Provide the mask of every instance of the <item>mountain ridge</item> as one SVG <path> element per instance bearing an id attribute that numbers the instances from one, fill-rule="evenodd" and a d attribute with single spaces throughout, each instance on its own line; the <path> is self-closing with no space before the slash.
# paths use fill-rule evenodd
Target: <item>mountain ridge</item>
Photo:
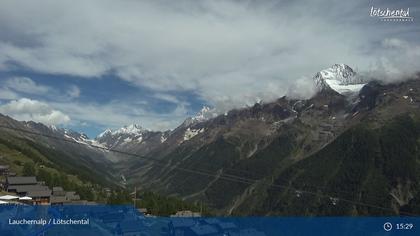
<path id="1" fill-rule="evenodd" d="M 221 174 L 231 175 L 255 179 L 264 183 L 269 180 L 270 175 L 277 176 L 279 171 L 288 166 L 314 155 L 328 146 L 349 129 L 360 124 L 368 124 L 373 128 L 381 127 L 398 116 L 409 112 L 414 115 L 418 113 L 420 88 L 418 78 L 401 83 L 393 84 L 384 84 L 376 82 L 369 82 L 354 99 L 349 99 L 345 96 L 330 90 L 318 93 L 313 98 L 306 100 L 294 100 L 283 97 L 271 103 L 261 104 L 255 104 L 253 107 L 230 111 L 227 115 L 222 115 L 191 127 L 205 130 L 191 139 L 169 150 L 154 151 L 152 156 L 158 160 L 164 160 L 171 164 L 164 168 L 160 167 L 155 167 L 151 164 L 139 160 L 130 162 L 130 168 L 126 169 L 129 183 L 148 188 L 168 194 L 173 194 L 192 201 L 199 200 L 204 201 L 225 214 L 234 214 L 239 213 L 246 201 L 241 199 L 253 198 L 249 193 L 255 188 L 262 188 L 259 184 L 254 186 L 232 187 L 237 185 L 219 178 Z M 175 167 L 192 169 L 210 171 L 214 177 L 196 176 L 176 170 Z M 223 201 L 217 200 L 223 191 Z"/>
<path id="2" fill-rule="evenodd" d="M 339 71 L 344 87 L 351 83 L 361 86 L 357 91 L 339 93 L 330 86 L 322 89 L 309 99 L 295 99 L 284 96 L 271 102 L 257 103 L 253 106 L 237 109 L 196 122 L 185 122 L 173 130 L 163 132 L 145 130 L 134 125 L 125 127 L 122 132 L 116 132 L 116 141 L 96 140 L 107 148 L 135 154 L 131 156 L 102 151 L 98 157 L 110 166 L 114 176 L 123 176 L 129 186 L 148 191 L 155 191 L 168 196 L 176 196 L 192 202 L 203 202 L 221 215 L 291 215 L 351 215 L 388 214 L 384 212 L 361 207 L 356 204 L 344 204 L 317 196 L 312 198 L 295 191 L 302 190 L 321 194 L 325 192 L 312 187 L 323 187 L 329 196 L 371 203 L 394 210 L 390 214 L 399 214 L 407 209 L 411 212 L 419 212 L 420 188 L 411 184 L 420 181 L 416 173 L 420 170 L 420 154 L 415 150 L 420 150 L 418 132 L 420 125 L 420 77 L 414 77 L 406 81 L 386 84 L 378 81 L 363 81 L 353 78 L 354 73 L 344 65 L 337 65 L 337 70 L 344 68 L 347 72 Z M 58 133 L 56 129 L 40 125 L 36 130 L 52 132 L 56 135 L 83 140 L 83 134 L 67 132 Z M 398 164 L 398 155 L 392 155 L 400 151 L 410 165 L 404 174 L 405 163 Z M 376 194 L 369 189 L 382 186 L 379 190 L 386 198 L 376 202 Z M 345 192 L 353 192 L 357 195 L 340 194 L 340 185 L 350 183 L 351 187 L 344 187 Z M 289 186 L 289 190 L 272 190 L 272 185 Z M 46 142 L 53 147 L 65 150 L 73 148 Z M 10 123 L 14 126 L 25 124 L 35 129 L 36 123 Z M 399 171 L 393 171 L 387 163 L 394 163 Z M 305 201 L 311 201 L 315 204 L 305 205 Z M 399 135 L 393 138 L 393 132 Z M 212 111 L 206 108 L 204 112 Z M 111 130 L 105 133 L 113 134 Z M 105 134 L 99 138 L 106 138 Z"/>

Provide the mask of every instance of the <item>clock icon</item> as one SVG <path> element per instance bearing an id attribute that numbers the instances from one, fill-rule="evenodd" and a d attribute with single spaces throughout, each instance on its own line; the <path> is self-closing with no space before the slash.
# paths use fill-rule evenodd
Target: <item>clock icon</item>
<path id="1" fill-rule="evenodd" d="M 391 231 L 393 226 L 392 225 L 390 222 L 386 222 L 383 226 L 384 230 L 387 231 Z"/>

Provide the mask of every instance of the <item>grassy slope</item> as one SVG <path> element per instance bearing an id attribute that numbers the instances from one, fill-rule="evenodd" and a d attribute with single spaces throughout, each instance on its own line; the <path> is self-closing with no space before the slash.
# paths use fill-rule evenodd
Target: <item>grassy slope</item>
<path id="1" fill-rule="evenodd" d="M 31 166 L 35 169 L 33 174 L 37 176 L 39 180 L 45 181 L 47 185 L 54 186 L 62 186 L 67 190 L 73 190 L 78 192 L 82 198 L 90 200 L 104 200 L 102 194 L 101 187 L 109 184 L 100 176 L 91 171 L 86 167 L 72 161 L 65 161 L 70 158 L 65 153 L 49 148 L 26 139 L 16 137 L 2 133 L 3 134 L 0 138 L 0 164 L 5 164 L 10 165 L 11 171 L 16 172 L 18 176 L 24 174 L 24 165 Z"/>

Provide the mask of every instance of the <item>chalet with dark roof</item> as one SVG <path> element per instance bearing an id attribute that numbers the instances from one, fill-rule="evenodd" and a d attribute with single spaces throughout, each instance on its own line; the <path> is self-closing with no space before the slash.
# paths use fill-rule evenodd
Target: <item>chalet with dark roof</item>
<path id="1" fill-rule="evenodd" d="M 34 204 L 49 204 L 51 195 L 51 190 L 46 186 L 39 184 L 34 176 L 12 177 L 8 176 L 6 179 L 6 187 L 7 191 L 15 193 L 19 196 L 27 196 L 32 198 Z"/>
<path id="2" fill-rule="evenodd" d="M 36 185 L 37 183 L 37 181 L 35 177 L 34 176 L 16 177 L 10 177 L 10 176 L 6 178 L 6 189 L 8 190 L 10 186 L 27 185 Z"/>
<path id="3" fill-rule="evenodd" d="M 28 196 L 32 198 L 34 203 L 37 204 L 46 205 L 50 203 L 51 194 L 51 190 L 47 189 L 49 190 L 43 190 L 31 191 L 27 193 L 27 197 Z"/>
<path id="4" fill-rule="evenodd" d="M 66 193 L 62 187 L 58 186 L 54 187 L 53 187 L 52 191 L 54 196 L 61 196 L 65 197 Z"/>

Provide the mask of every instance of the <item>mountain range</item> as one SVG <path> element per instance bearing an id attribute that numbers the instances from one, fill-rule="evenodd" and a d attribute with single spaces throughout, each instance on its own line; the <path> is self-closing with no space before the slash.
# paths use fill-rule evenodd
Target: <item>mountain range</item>
<path id="1" fill-rule="evenodd" d="M 5 116 L 0 116 L 0 124 L 37 132 L 72 141 L 68 143 L 46 137 L 38 139 L 31 135 L 1 128 L 2 135 L 31 141 L 48 149 L 58 150 L 68 155 L 70 159 L 58 160 L 73 168 L 91 169 L 96 176 L 105 176 L 103 182 L 133 186 L 141 190 L 151 190 L 170 196 L 177 196 L 192 202 L 203 202 L 218 214 L 225 215 L 391 215 L 409 213 L 420 214 L 420 189 L 418 185 L 420 178 L 420 79 L 418 75 L 393 83 L 383 84 L 379 78 L 364 78 L 347 65 L 337 63 L 330 68 L 317 72 L 313 78 L 317 93 L 309 99 L 297 99 L 282 97 L 274 101 L 234 110 L 219 115 L 214 108 L 205 107 L 194 117 L 189 118 L 175 129 L 166 131 L 151 131 L 134 124 L 114 130 L 108 129 L 93 139 L 73 131 L 31 122 L 19 122 Z"/>

